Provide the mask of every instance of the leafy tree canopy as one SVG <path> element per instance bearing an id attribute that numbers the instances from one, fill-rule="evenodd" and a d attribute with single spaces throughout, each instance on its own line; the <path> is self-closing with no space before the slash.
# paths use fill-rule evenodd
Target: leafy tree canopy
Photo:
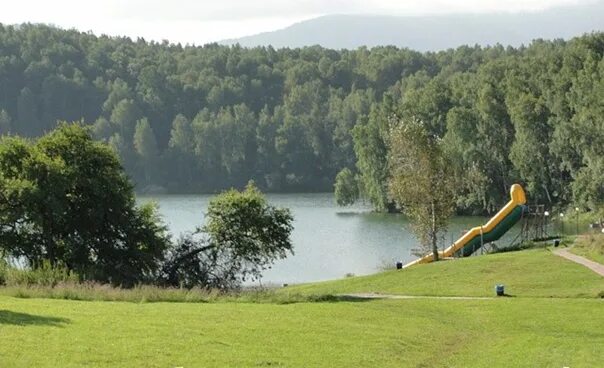
<path id="1" fill-rule="evenodd" d="M 227 289 L 236 287 L 246 280 L 260 278 L 262 271 L 270 267 L 275 260 L 282 259 L 294 252 L 291 237 L 293 219 L 289 210 L 274 207 L 268 203 L 266 199 L 253 183 L 249 183 L 244 191 L 230 190 L 215 197 L 209 204 L 206 223 L 194 234 L 184 235 L 170 252 L 163 270 L 164 284 L 189 287 L 197 286 L 209 288 Z"/>
<path id="2" fill-rule="evenodd" d="M 244 185 L 251 178 L 265 191 L 330 191 L 337 173 L 347 168 L 356 173 L 363 197 L 381 212 L 394 209 L 387 189 L 388 120 L 423 120 L 427 131 L 444 139 L 458 189 L 455 200 L 458 212 L 475 213 L 494 212 L 506 199 L 510 184 L 523 182 L 530 198 L 552 206 L 575 204 L 591 209 L 603 202 L 603 185 L 599 180 L 604 92 L 603 33 L 593 33 L 570 40 L 537 41 L 519 48 L 466 46 L 428 54 L 389 46 L 348 50 L 331 50 L 320 47 L 289 49 L 210 45 L 196 47 L 101 36 L 39 25 L 26 24 L 0 27 L 0 132 L 36 138 L 52 130 L 60 120 L 94 122 L 94 138 L 108 142 L 117 151 L 122 164 L 139 189 L 161 187 L 171 191 L 213 192 Z"/>
<path id="3" fill-rule="evenodd" d="M 117 157 L 109 147 L 93 141 L 87 129 L 78 124 L 62 123 L 55 131 L 35 141 L 14 137 L 3 138 L 0 142 L 0 250 L 7 256 L 25 259 L 31 266 L 37 267 L 47 260 L 52 266 L 59 265 L 74 271 L 83 278 L 125 285 L 130 285 L 154 278 L 168 243 L 167 233 L 153 206 L 136 207 L 134 198 L 133 189 L 122 168 Z"/>
<path id="4" fill-rule="evenodd" d="M 451 167 L 442 147 L 442 140 L 435 136 L 430 134 L 424 123 L 418 120 L 410 120 L 398 123 L 392 128 L 389 139 L 390 153 L 388 157 L 388 164 L 390 173 L 389 186 L 390 195 L 411 221 L 411 227 L 423 247 L 433 253 L 434 259 L 438 261 L 438 240 L 443 237 L 448 225 L 448 221 L 454 212 L 454 200 L 455 190 Z"/>

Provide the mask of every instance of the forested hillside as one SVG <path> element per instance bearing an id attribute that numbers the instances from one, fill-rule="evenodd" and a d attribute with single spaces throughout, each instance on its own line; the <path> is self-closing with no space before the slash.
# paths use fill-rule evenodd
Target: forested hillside
<path id="1" fill-rule="evenodd" d="M 54 128 L 59 120 L 81 120 L 91 125 L 96 139 L 105 140 L 119 152 L 123 164 L 140 189 L 162 187 L 172 191 L 212 192 L 232 186 L 241 187 L 251 178 L 265 191 L 307 191 L 332 190 L 335 175 L 345 167 L 360 175 L 362 191 L 378 209 L 388 208 L 385 186 L 387 148 L 385 142 L 389 119 L 417 117 L 429 125 L 432 133 L 447 141 L 460 189 L 457 201 L 460 212 L 493 211 L 506 197 L 511 182 L 526 182 L 531 199 L 558 204 L 573 202 L 592 207 L 604 199 L 604 33 L 588 35 L 569 41 L 537 41 L 525 48 L 466 47 L 434 53 L 422 53 L 391 47 L 337 51 L 318 47 L 295 49 L 247 48 L 212 45 L 197 47 L 106 37 L 38 25 L 0 26 L 0 132 L 35 137 Z"/>

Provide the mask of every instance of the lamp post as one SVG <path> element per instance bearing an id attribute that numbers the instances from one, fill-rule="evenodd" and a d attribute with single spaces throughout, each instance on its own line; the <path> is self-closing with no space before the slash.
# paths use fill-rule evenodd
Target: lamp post
<path id="1" fill-rule="evenodd" d="M 545 234 L 543 234 L 543 237 L 548 236 L 548 219 L 550 214 L 549 211 L 545 211 L 544 213 L 545 219 L 544 230 Z"/>
<path id="2" fill-rule="evenodd" d="M 561 232 L 563 236 L 564 234 L 564 214 L 562 211 L 559 215 L 560 219 L 560 232 Z"/>
<path id="3" fill-rule="evenodd" d="M 576 215 L 576 235 L 579 235 L 579 207 L 575 207 Z"/>

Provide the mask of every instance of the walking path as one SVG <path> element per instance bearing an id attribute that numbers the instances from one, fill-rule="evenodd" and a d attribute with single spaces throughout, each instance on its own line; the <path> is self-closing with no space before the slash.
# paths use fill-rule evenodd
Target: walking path
<path id="1" fill-rule="evenodd" d="M 377 293 L 354 293 L 352 294 L 342 294 L 337 296 L 346 298 L 361 299 L 434 299 L 457 300 L 482 300 L 495 299 L 490 297 L 479 297 L 457 296 L 432 296 L 410 295 L 379 294 Z"/>
<path id="2" fill-rule="evenodd" d="M 553 252 L 557 255 L 584 266 L 590 269 L 600 275 L 604 277 L 604 265 L 574 254 L 568 251 L 568 249 L 558 249 Z"/>

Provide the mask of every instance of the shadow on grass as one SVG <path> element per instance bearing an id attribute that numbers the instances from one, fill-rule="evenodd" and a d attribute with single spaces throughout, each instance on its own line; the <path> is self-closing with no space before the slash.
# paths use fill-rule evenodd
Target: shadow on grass
<path id="1" fill-rule="evenodd" d="M 70 322 L 70 319 L 55 317 L 34 315 L 23 313 L 14 312 L 6 310 L 0 310 L 0 325 L 18 325 L 22 326 L 31 325 L 41 325 L 61 327 L 65 324 Z"/>
<path id="2" fill-rule="evenodd" d="M 269 300 L 263 301 L 270 303 L 287 305 L 291 304 L 308 303 L 327 303 L 350 302 L 368 302 L 376 299 L 358 297 L 351 295 L 341 295 L 323 294 L 318 295 L 299 295 L 289 296 L 285 298 L 277 300 Z"/>
<path id="3" fill-rule="evenodd" d="M 329 294 L 327 295 L 323 295 L 313 296 L 309 297 L 309 301 L 314 302 L 327 302 L 331 303 L 342 302 L 368 302 L 381 299 L 382 298 L 368 298 L 351 295 L 335 295 Z"/>

